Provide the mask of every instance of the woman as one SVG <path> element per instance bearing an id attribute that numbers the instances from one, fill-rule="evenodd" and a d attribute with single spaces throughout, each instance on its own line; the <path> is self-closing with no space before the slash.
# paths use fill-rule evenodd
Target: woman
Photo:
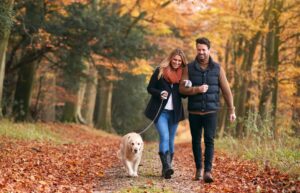
<path id="1" fill-rule="evenodd" d="M 183 120 L 184 116 L 183 107 L 181 99 L 182 96 L 179 93 L 179 83 L 181 79 L 183 67 L 187 64 L 186 58 L 182 50 L 176 49 L 171 52 L 169 56 L 161 62 L 159 66 L 154 72 L 150 80 L 147 90 L 151 94 L 151 98 L 145 112 L 145 114 L 149 119 L 154 120 L 155 126 L 159 134 L 159 154 L 162 164 L 162 176 L 166 179 L 170 179 L 174 171 L 171 165 L 174 153 L 174 140 L 179 121 Z"/>

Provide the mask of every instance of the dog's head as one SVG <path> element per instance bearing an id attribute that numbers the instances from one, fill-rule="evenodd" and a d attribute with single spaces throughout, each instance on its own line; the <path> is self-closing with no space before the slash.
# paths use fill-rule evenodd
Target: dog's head
<path id="1" fill-rule="evenodd" d="M 133 154 L 138 154 L 143 151 L 143 142 L 142 138 L 138 135 L 130 135 L 132 136 L 128 136 L 128 143 L 130 150 Z"/>

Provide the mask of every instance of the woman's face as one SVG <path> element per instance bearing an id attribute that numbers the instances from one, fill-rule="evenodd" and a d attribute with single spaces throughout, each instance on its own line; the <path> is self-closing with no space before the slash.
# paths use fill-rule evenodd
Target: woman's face
<path id="1" fill-rule="evenodd" d="M 171 62 L 171 66 L 173 69 L 177 69 L 181 66 L 182 62 L 182 59 L 180 55 L 176 55 L 172 58 Z"/>

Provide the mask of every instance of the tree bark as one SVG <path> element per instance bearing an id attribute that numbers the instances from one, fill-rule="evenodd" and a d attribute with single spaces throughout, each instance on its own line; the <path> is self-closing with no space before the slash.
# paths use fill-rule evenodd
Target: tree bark
<path id="1" fill-rule="evenodd" d="M 18 73 L 18 79 L 15 93 L 13 109 L 13 114 L 15 121 L 23 121 L 31 119 L 30 110 L 30 106 L 31 96 L 34 79 L 36 68 L 37 62 L 39 61 L 35 61 L 24 65 L 22 65 Z"/>
<path id="2" fill-rule="evenodd" d="M 75 102 L 68 101 L 66 102 L 65 103 L 62 119 L 63 122 L 76 122 L 76 106 Z"/>
<path id="3" fill-rule="evenodd" d="M 274 42 L 274 51 L 273 49 L 274 55 L 273 54 L 274 60 L 274 68 L 275 72 L 274 83 L 274 89 L 272 93 L 272 107 L 273 105 L 272 113 L 273 121 L 272 126 L 275 139 L 276 138 L 278 138 L 279 134 L 279 130 L 277 126 L 276 120 L 277 112 L 278 90 L 279 83 L 278 82 L 279 59 L 279 55 L 280 37 L 280 28 L 279 23 L 281 11 L 283 5 L 283 1 L 281 0 L 277 1 L 275 1 L 276 3 L 276 12 L 274 12 L 274 28 L 271 30 L 274 30 L 273 36 Z"/>
<path id="4" fill-rule="evenodd" d="M 43 89 L 42 100 L 42 105 L 41 120 L 47 122 L 54 122 L 56 118 L 55 119 L 56 112 L 55 108 L 56 96 L 55 90 L 56 80 L 55 73 L 51 72 L 47 72 L 45 76 L 45 83 L 43 86 L 48 90 Z"/>
<path id="5" fill-rule="evenodd" d="M 76 111 L 76 122 L 84 124 L 86 124 L 86 122 L 82 115 L 82 113 L 81 113 L 83 105 L 84 97 L 86 89 L 86 81 L 81 81 L 79 87 L 78 94 L 77 94 Z"/>
<path id="6" fill-rule="evenodd" d="M 10 34 L 10 29 L 1 29 L 6 31 L 4 32 L 3 36 L 4 37 L 0 39 L 0 118 L 2 118 L 3 117 L 2 106 L 3 85 L 3 84 L 5 72 L 6 56 L 6 52 L 8 44 L 8 42 Z M 7 6 L 8 12 L 11 11 L 13 6 L 14 0 L 7 0 Z"/>
<path id="7" fill-rule="evenodd" d="M 89 78 L 87 81 L 87 86 L 85 96 L 85 107 L 83 111 L 83 115 L 86 121 L 86 124 L 90 126 L 93 126 L 93 119 L 96 101 L 97 89 L 97 71 L 96 69 L 91 67 L 89 70 Z"/>
<path id="8" fill-rule="evenodd" d="M 112 128 L 111 117 L 111 107 L 113 87 L 113 82 L 109 80 L 104 79 L 100 79 L 98 82 L 97 105 L 98 105 L 96 115 L 96 128 L 104 130 L 108 132 L 115 133 L 116 133 L 114 129 Z M 107 72 L 104 73 L 108 75 L 110 75 L 107 73 L 112 73 L 111 70 Z M 108 77 L 106 76 L 101 76 L 104 77 Z"/>
<path id="9" fill-rule="evenodd" d="M 248 109 L 247 105 L 249 105 L 250 93 L 248 90 L 249 89 L 250 81 L 252 80 L 251 71 L 253 64 L 254 56 L 260 37 L 261 33 L 257 32 L 250 40 L 250 41 L 246 43 L 246 47 L 248 51 L 244 56 L 244 58 L 241 70 L 242 70 L 243 74 L 241 82 L 242 82 L 241 88 L 239 90 L 240 94 L 237 103 L 238 104 L 237 109 L 237 114 L 241 117 L 245 117 L 247 113 L 247 109 Z M 236 127 L 236 131 L 237 137 L 242 137 L 245 132 L 244 129 L 243 121 L 239 121 Z"/>
<path id="10" fill-rule="evenodd" d="M 279 37 L 280 33 L 280 29 L 279 22 L 283 1 L 279 0 L 273 0 L 269 6 L 273 6 L 271 10 L 271 18 L 269 21 L 269 25 L 268 27 L 269 31 L 266 38 L 266 70 L 270 73 L 270 77 L 268 77 L 264 84 L 262 92 L 260 99 L 259 108 L 259 112 L 263 120 L 265 119 L 268 108 L 265 102 L 271 99 L 271 106 L 272 128 L 275 139 L 278 137 L 278 131 L 276 125 L 277 102 L 278 96 L 278 78 L 279 56 L 279 51 L 280 41 Z"/>
<path id="11" fill-rule="evenodd" d="M 296 87 L 295 100 L 293 108 L 292 119 L 292 129 L 294 132 L 296 137 L 300 137 L 300 105 L 299 107 L 300 101 L 300 78 L 298 77 L 296 81 Z M 294 65 L 299 68 L 300 66 L 300 37 L 298 37 L 296 41 L 297 48 L 296 51 L 295 56 L 295 60 L 294 58 L 295 63 Z"/>

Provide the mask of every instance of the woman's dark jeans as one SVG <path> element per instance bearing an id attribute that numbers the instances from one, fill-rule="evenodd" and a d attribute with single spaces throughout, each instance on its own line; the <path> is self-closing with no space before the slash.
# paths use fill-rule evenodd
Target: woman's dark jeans
<path id="1" fill-rule="evenodd" d="M 190 127 L 192 138 L 192 144 L 194 159 L 196 166 L 197 169 L 202 169 L 202 154 L 201 145 L 202 127 L 204 130 L 205 155 L 204 166 L 204 171 L 209 173 L 212 169 L 212 163 L 214 152 L 214 140 L 217 123 L 217 113 L 215 112 L 216 113 L 211 113 L 203 115 L 189 114 L 189 119 Z"/>

